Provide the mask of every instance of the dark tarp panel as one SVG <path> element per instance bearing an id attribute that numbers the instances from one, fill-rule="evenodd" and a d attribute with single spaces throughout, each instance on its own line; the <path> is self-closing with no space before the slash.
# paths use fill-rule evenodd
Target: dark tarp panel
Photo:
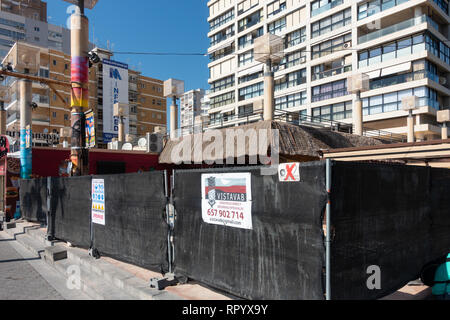
<path id="1" fill-rule="evenodd" d="M 167 251 L 167 238 L 168 228 L 164 216 L 164 212 L 167 201 L 164 192 L 164 171 L 131 174 L 113 175 L 92 177 L 95 179 L 104 179 L 105 187 L 105 226 L 94 224 L 94 247 L 102 254 L 155 271 L 159 272 L 168 270 Z"/>
<path id="2" fill-rule="evenodd" d="M 450 210 L 449 201 L 445 199 L 449 184 L 448 178 L 443 181 L 436 181 L 434 175 L 439 176 L 438 171 L 430 168 L 387 164 L 335 162 L 332 168 L 331 209 L 331 222 L 334 235 L 331 246 L 331 299 L 376 299 L 391 293 L 399 289 L 410 281 L 418 278 L 422 267 L 428 262 L 450 251 L 449 234 Z M 381 289 L 368 290 L 367 282 L 372 273 L 368 273 L 369 266 L 379 266 L 381 274 Z M 432 221 L 439 222 L 437 226 Z"/>
<path id="3" fill-rule="evenodd" d="M 22 216 L 25 219 L 32 222 L 38 222 L 46 225 L 48 211 L 47 206 L 47 178 L 40 178 L 42 179 L 23 180 L 19 180 L 20 188 L 19 192 L 20 194 L 20 208 Z"/>
<path id="4" fill-rule="evenodd" d="M 54 178 L 51 179 L 51 214 L 49 218 L 49 234 L 57 238 L 71 243 L 74 245 L 85 248 L 89 248 L 90 244 L 90 224 L 91 202 L 91 176 L 82 176 L 84 177 Z"/>
<path id="5" fill-rule="evenodd" d="M 300 165 L 301 182 L 291 183 L 279 183 L 278 175 L 262 176 L 259 168 L 233 168 L 205 170 L 175 171 L 175 194 L 174 201 L 177 217 L 174 231 L 175 253 L 174 265 L 176 274 L 180 274 L 241 297 L 252 299 L 324 299 L 323 275 L 324 257 L 324 246 L 322 226 L 322 217 L 326 203 L 325 180 L 325 164 L 316 162 Z M 247 230 L 203 223 L 201 207 L 201 173 L 227 173 L 229 172 L 251 172 L 252 196 L 252 212 L 253 230 Z"/>

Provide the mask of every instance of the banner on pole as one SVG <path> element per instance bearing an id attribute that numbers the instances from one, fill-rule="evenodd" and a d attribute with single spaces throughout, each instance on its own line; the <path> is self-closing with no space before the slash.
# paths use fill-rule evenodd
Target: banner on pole
<path id="1" fill-rule="evenodd" d="M 92 222 L 96 224 L 105 225 L 105 188 L 104 179 L 93 179 L 92 182 Z"/>
<path id="2" fill-rule="evenodd" d="M 225 173 L 223 174 L 202 174 L 201 178 L 202 194 L 202 215 L 203 221 L 207 223 L 245 229 L 252 229 L 252 207 L 251 184 L 251 173 Z"/>
<path id="3" fill-rule="evenodd" d="M 95 136 L 95 121 L 94 114 L 92 110 L 89 111 L 85 113 L 86 123 L 85 127 L 86 133 L 86 148 L 94 148 L 96 143 Z"/>
<path id="4" fill-rule="evenodd" d="M 103 61 L 103 142 L 105 143 L 112 142 L 112 139 L 118 137 L 119 118 L 114 116 L 113 111 L 113 107 L 115 103 L 122 103 L 129 104 L 129 83 L 128 66 L 127 64 L 105 59 Z M 129 134 L 129 119 L 128 116 L 125 120 L 125 134 Z"/>

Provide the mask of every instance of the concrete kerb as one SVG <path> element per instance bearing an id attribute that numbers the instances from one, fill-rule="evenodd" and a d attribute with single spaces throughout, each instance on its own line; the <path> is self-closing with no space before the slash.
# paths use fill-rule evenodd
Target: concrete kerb
<path id="1" fill-rule="evenodd" d="M 68 247 L 64 242 L 50 242 L 45 239 L 46 232 L 37 224 L 25 222 L 16 223 L 16 228 L 5 230 L 19 242 L 24 245 L 27 249 L 35 253 L 42 258 L 47 263 L 55 268 L 61 273 L 67 276 L 67 267 L 73 265 L 77 265 L 87 273 L 92 273 L 101 278 L 107 283 L 116 288 L 123 290 L 128 294 L 138 299 L 147 300 L 184 300 L 184 298 L 164 290 L 160 291 L 156 289 L 150 288 L 148 283 L 132 274 L 103 260 L 96 260 L 87 255 L 87 251 L 79 248 Z M 59 261 L 55 261 L 44 254 L 46 249 L 51 246 L 58 246 L 59 249 L 65 249 L 67 252 L 67 258 Z M 102 294 L 98 295 L 89 288 L 89 284 L 93 281 L 83 279 L 83 291 L 91 297 L 102 299 Z"/>
<path id="2" fill-rule="evenodd" d="M 68 247 L 64 242 L 56 241 L 48 242 L 45 238 L 46 233 L 38 224 L 26 223 L 18 223 L 15 229 L 10 229 L 9 233 L 15 237 L 20 243 L 22 239 L 37 240 L 40 245 L 32 247 L 29 245 L 37 242 L 35 241 L 26 241 L 26 247 L 32 251 L 43 257 L 46 262 L 54 267 L 58 267 L 58 271 L 66 275 L 67 269 L 59 268 L 63 261 L 53 261 L 43 254 L 46 247 L 49 247 L 49 243 L 53 246 L 63 247 L 67 252 L 67 260 L 68 265 L 77 265 L 89 272 L 91 272 L 102 278 L 107 282 L 119 289 L 123 290 L 139 299 L 148 300 L 183 300 L 184 298 L 163 290 L 161 291 L 151 288 L 147 282 L 126 271 L 103 260 L 96 260 L 87 255 L 87 251 L 79 248 Z M 21 238 L 26 235 L 28 238 Z"/>

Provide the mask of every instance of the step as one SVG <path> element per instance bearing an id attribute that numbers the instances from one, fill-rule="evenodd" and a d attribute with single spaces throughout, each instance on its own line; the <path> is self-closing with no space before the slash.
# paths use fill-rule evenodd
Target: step
<path id="1" fill-rule="evenodd" d="M 29 236 L 25 234 L 16 234 L 15 237 L 16 241 L 18 242 L 28 250 L 34 254 L 35 254 L 41 258 L 44 254 L 45 250 L 45 245 L 43 244 L 37 243 L 34 239 Z"/>
<path id="2" fill-rule="evenodd" d="M 180 300 L 181 298 L 169 292 L 150 288 L 149 283 L 137 277 L 133 274 L 119 268 L 105 261 L 98 259 L 97 260 L 87 255 L 86 251 L 76 248 L 68 248 L 67 255 L 69 261 L 81 266 L 90 272 L 104 279 L 116 287 L 141 300 Z"/>
<path id="3" fill-rule="evenodd" d="M 81 265 L 82 266 L 76 265 L 79 267 L 80 277 L 80 289 L 85 293 L 92 298 L 96 300 L 133 300 L 136 299 L 132 296 L 111 285 L 100 277 L 96 275 L 91 273 L 85 266 Z M 55 267 L 55 269 L 63 275 L 68 278 L 69 276 L 68 272 L 69 268 L 74 265 L 71 261 L 66 259 L 50 263 Z"/>

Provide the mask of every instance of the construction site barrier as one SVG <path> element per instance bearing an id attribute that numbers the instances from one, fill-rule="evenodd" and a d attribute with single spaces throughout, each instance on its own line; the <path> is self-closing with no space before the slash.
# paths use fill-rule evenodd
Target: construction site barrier
<path id="1" fill-rule="evenodd" d="M 450 170 L 376 163 L 331 162 L 331 185 L 329 199 L 326 187 L 326 166 L 324 162 L 300 163 L 300 182 L 281 182 L 278 175 L 263 175 L 260 167 L 240 167 L 174 171 L 168 193 L 168 178 L 164 172 L 153 172 L 77 178 L 51 178 L 47 180 L 49 208 L 44 205 L 45 180 L 27 180 L 21 182 L 20 195 L 22 203 L 22 212 L 26 218 L 40 220 L 44 211 L 48 208 L 48 234 L 84 248 L 94 247 L 102 254 L 155 271 L 173 270 L 176 275 L 182 275 L 239 297 L 250 299 L 324 299 L 326 294 L 332 299 L 377 299 L 397 290 L 419 277 L 422 266 L 450 253 Z M 202 191 L 202 179 L 209 174 L 235 173 L 238 177 L 250 173 L 251 191 L 251 229 L 214 224 L 204 221 L 202 212 Z M 105 225 L 91 224 L 91 187 L 93 179 L 104 179 L 106 200 Z M 325 234 L 328 230 L 331 236 L 330 261 L 327 274 Z M 324 218 L 328 198 L 331 228 L 324 230 Z M 173 229 L 169 228 L 172 213 L 175 213 Z M 326 291 L 329 281 L 331 290 Z"/>
<path id="2" fill-rule="evenodd" d="M 311 163 L 301 164 L 300 168 L 301 182 L 285 183 L 279 181 L 278 175 L 263 176 L 259 167 L 247 168 L 175 171 L 174 176 L 174 204 L 177 216 L 174 231 L 174 273 L 186 276 L 243 298 L 254 299 L 324 299 L 323 278 L 324 256 L 324 234 L 322 228 L 322 222 L 327 196 L 325 188 L 325 163 Z M 201 186 L 202 174 L 213 173 L 231 173 L 251 173 L 251 190 L 252 198 L 251 213 L 253 226 L 252 230 L 235 228 L 230 226 L 216 225 L 205 223 L 202 218 L 202 199 Z"/>
<path id="3" fill-rule="evenodd" d="M 36 222 L 43 224 L 46 224 L 48 208 L 47 207 L 47 178 L 40 178 L 42 179 L 23 180 L 19 180 L 20 194 L 20 208 L 22 215 L 22 217 L 29 221 Z"/>
<path id="4" fill-rule="evenodd" d="M 448 195 L 450 188 L 450 170 L 389 164 L 334 162 L 332 168 L 331 209 L 331 222 L 333 233 L 331 245 L 331 299 L 377 299 L 393 292 L 419 277 L 421 269 L 426 263 L 446 255 L 450 250 L 450 201 Z"/>
<path id="5" fill-rule="evenodd" d="M 48 234 L 55 238 L 69 242 L 76 246 L 89 249 L 90 243 L 91 190 L 91 176 L 82 176 L 84 177 L 54 178 L 50 179 L 50 188 L 51 192 L 50 197 L 50 208 L 48 220 Z"/>
<path id="6" fill-rule="evenodd" d="M 105 225 L 93 224 L 93 245 L 101 254 L 151 270 L 164 273 L 168 271 L 167 248 L 167 233 L 168 228 L 165 218 L 165 208 L 167 201 L 165 193 L 164 171 L 156 171 L 143 173 L 96 176 L 92 179 L 104 179 L 106 200 L 105 205 L 106 214 L 105 219 Z"/>

